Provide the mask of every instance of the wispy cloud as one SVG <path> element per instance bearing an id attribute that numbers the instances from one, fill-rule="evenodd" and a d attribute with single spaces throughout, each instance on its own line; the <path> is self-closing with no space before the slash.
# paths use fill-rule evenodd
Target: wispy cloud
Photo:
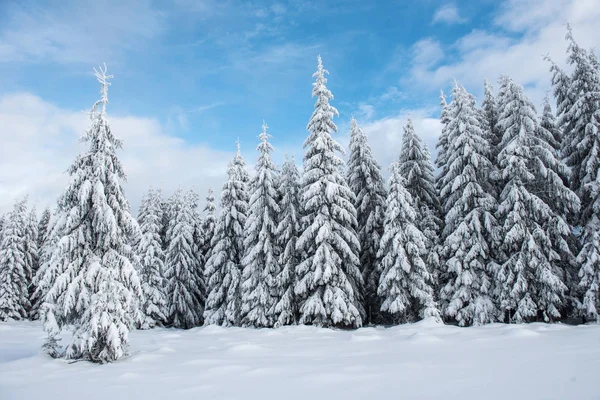
<path id="1" fill-rule="evenodd" d="M 432 23 L 461 24 L 467 22 L 467 19 L 461 16 L 458 9 L 456 5 L 452 4 L 446 4 L 437 9 L 434 14 L 432 19 Z"/>
<path id="2" fill-rule="evenodd" d="M 52 8 L 31 2 L 15 2 L 10 4 L 0 5 L 0 11 L 5 22 L 0 29 L 0 62 L 56 62 L 60 63 L 112 61 L 126 50 L 133 50 L 145 40 L 155 37 L 165 28 L 161 12 L 151 7 L 149 0 L 139 0 L 129 1 L 109 0 L 101 2 L 80 2 L 71 0 L 53 4 Z"/>

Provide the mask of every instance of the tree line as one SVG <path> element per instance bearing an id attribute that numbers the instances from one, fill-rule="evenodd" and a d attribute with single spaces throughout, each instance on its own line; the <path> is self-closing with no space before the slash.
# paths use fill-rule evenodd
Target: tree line
<path id="1" fill-rule="evenodd" d="M 552 322 L 571 316 L 598 321 L 600 266 L 600 65 L 594 52 L 578 46 L 569 27 L 567 33 L 569 74 L 548 58 L 557 113 L 555 117 L 547 95 L 540 115 L 520 85 L 507 76 L 499 77 L 497 94 L 486 80 L 482 104 L 456 81 L 449 101 L 441 94 L 442 133 L 437 143 L 436 171 L 429 151 L 408 119 L 397 160 L 390 165 L 387 186 L 364 133 L 355 119 L 351 119 L 348 163 L 341 158 L 344 149 L 331 135 L 338 130 L 332 119 L 340 114 L 330 103 L 334 96 L 326 86 L 328 73 L 319 57 L 312 94 L 316 101 L 307 128 L 302 172 L 290 157 L 279 168 L 273 161 L 268 126 L 263 122 L 254 174 L 249 175 L 240 147 L 228 166 L 217 215 L 213 190 L 209 192 L 202 212 L 197 192 L 178 190 L 166 200 L 159 189 L 150 189 L 141 202 L 137 220 L 133 218 L 121 184 L 126 177 L 117 155 L 122 143 L 112 134 L 107 118 L 109 77 L 105 67 L 95 71 L 102 93 L 90 112 L 91 125 L 82 138 L 90 148 L 78 156 L 68 171 L 71 179 L 53 211 L 45 210 L 39 222 L 35 210 L 28 211 L 26 198 L 16 202 L 13 211 L 0 219 L 0 319 L 42 319 L 48 338 L 44 346 L 49 355 L 105 363 L 126 355 L 129 330 L 165 326 L 188 328 L 209 324 L 266 328 L 292 324 L 308 324 L 325 327 L 355 328 L 368 324 L 400 324 L 426 318 L 467 326 L 497 322 L 518 323 L 536 321 Z M 65 349 L 60 343 L 59 333 L 70 326 L 74 335 Z"/>

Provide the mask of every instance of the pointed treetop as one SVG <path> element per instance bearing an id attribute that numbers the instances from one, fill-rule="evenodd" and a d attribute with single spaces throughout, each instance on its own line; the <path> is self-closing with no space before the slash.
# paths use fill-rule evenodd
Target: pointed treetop
<path id="1" fill-rule="evenodd" d="M 440 90 L 440 104 L 443 107 L 447 105 L 447 101 L 446 96 L 443 90 Z"/>
<path id="2" fill-rule="evenodd" d="M 262 127 L 262 131 L 259 137 L 262 143 L 267 142 L 267 140 L 272 136 L 267 133 L 268 126 L 264 120 L 263 119 Z"/>
<path id="3" fill-rule="evenodd" d="M 101 96 L 100 100 L 98 100 L 94 106 L 94 111 L 98 105 L 102 105 L 102 114 L 104 114 L 106 110 L 106 106 L 108 103 L 108 98 L 107 94 L 108 92 L 108 88 L 111 84 L 108 80 L 114 78 L 114 75 L 106 75 L 107 69 L 105 62 L 103 65 L 97 68 L 98 69 L 94 68 L 95 75 L 98 81 L 101 85 L 101 91 L 100 89 Z"/>

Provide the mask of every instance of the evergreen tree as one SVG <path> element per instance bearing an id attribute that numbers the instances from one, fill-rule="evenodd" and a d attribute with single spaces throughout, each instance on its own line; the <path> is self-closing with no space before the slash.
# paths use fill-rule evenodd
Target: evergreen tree
<path id="1" fill-rule="evenodd" d="M 275 307 L 279 300 L 279 294 L 276 280 L 281 270 L 278 260 L 278 255 L 276 239 L 277 219 L 280 211 L 277 202 L 278 193 L 274 185 L 275 178 L 277 173 L 275 164 L 272 162 L 270 154 L 274 149 L 268 141 L 267 125 L 263 123 L 262 132 L 259 136 L 260 140 L 257 150 L 260 154 L 256 166 L 256 173 L 251 183 L 252 193 L 250 199 L 248 216 L 245 226 L 245 238 L 244 243 L 245 255 L 242 261 L 241 307 L 242 321 L 242 326 L 271 327 L 275 324 Z"/>
<path id="2" fill-rule="evenodd" d="M 45 208 L 38 224 L 37 246 L 40 251 L 43 247 L 48 236 L 48 233 L 51 216 L 50 208 Z"/>
<path id="3" fill-rule="evenodd" d="M 228 167 L 228 180 L 223 187 L 221 198 L 221 211 L 218 219 L 212 244 L 212 251 L 205 269 L 205 278 L 208 290 L 204 315 L 206 325 L 238 326 L 240 322 L 240 297 L 241 261 L 244 254 L 244 247 L 243 238 L 248 209 L 248 186 L 249 178 L 238 141 L 238 152 Z"/>
<path id="4" fill-rule="evenodd" d="M 298 307 L 294 290 L 296 282 L 296 268 L 299 263 L 299 255 L 296 249 L 297 240 L 301 232 L 300 217 L 300 189 L 299 185 L 300 176 L 294 159 L 286 156 L 286 160 L 282 168 L 280 183 L 280 217 L 276 232 L 276 240 L 281 253 L 279 257 L 279 262 L 281 270 L 276 278 L 277 290 L 279 300 L 275 307 L 274 317 L 277 325 L 287 325 L 295 323 L 297 319 Z"/>
<path id="5" fill-rule="evenodd" d="M 491 160 L 495 160 L 498 150 L 498 146 L 502 138 L 502 133 L 497 126 L 499 112 L 496 98 L 493 92 L 493 87 L 486 78 L 484 84 L 484 98 L 481 107 L 484 119 L 484 123 L 481 127 L 483 133 L 486 137 L 490 147 L 491 152 L 489 157 Z"/>
<path id="6" fill-rule="evenodd" d="M 415 132 L 411 119 L 409 118 L 405 127 L 398 166 L 399 172 L 404 179 L 406 189 L 411 195 L 417 215 L 415 222 L 426 238 L 426 248 L 428 249 L 427 262 L 433 277 L 433 282 L 437 282 L 440 265 L 437 257 L 440 231 L 442 226 L 440 201 L 435 186 L 434 170 L 428 151 L 424 151 L 424 145 L 419 137 Z"/>
<path id="7" fill-rule="evenodd" d="M 26 261 L 27 267 L 26 269 L 28 273 L 27 278 L 29 304 L 28 311 L 30 314 L 30 318 L 33 319 L 36 313 L 31 307 L 31 299 L 35 291 L 34 278 L 39 268 L 38 228 L 39 222 L 37 218 L 38 217 L 34 206 L 29 213 L 26 224 L 25 241 Z"/>
<path id="8" fill-rule="evenodd" d="M 450 147 L 447 136 L 447 132 L 446 127 L 449 122 L 449 113 L 447 101 L 446 97 L 443 91 L 440 91 L 440 107 L 441 105 L 440 121 L 442 125 L 442 131 L 440 136 L 436 145 L 438 152 L 435 162 L 436 166 L 441 170 L 441 174 L 438 178 L 436 182 L 439 191 L 441 183 L 440 178 L 444 173 L 444 169 L 447 165 L 447 159 L 446 155 Z"/>
<path id="9" fill-rule="evenodd" d="M 355 230 L 357 225 L 354 195 L 348 186 L 341 172 L 344 162 L 335 152 L 343 152 L 342 148 L 331 136 L 330 131 L 337 132 L 337 127 L 331 118 L 339 113 L 328 101 L 334 97 L 326 86 L 325 70 L 319 55 L 317 71 L 312 75 L 317 79 L 313 84 L 313 97 L 317 97 L 314 111 L 307 127 L 309 135 L 305 142 L 304 169 L 301 186 L 301 201 L 303 208 L 303 231 L 297 242 L 296 249 L 301 255 L 301 261 L 296 270 L 298 278 L 295 288 L 300 304 L 300 323 L 321 326 L 357 327 L 362 325 L 364 311 L 361 301 L 362 278 L 359 268 L 360 261 L 358 257 L 360 246 Z"/>
<path id="10" fill-rule="evenodd" d="M 101 363 L 115 361 L 127 353 L 128 333 L 139 319 L 138 302 L 142 295 L 139 279 L 134 265 L 137 261 L 129 242 L 139 228 L 130 213 L 129 205 L 121 186 L 125 174 L 116 153 L 123 145 L 113 134 L 108 124 L 106 112 L 109 78 L 104 67 L 96 71 L 96 76 L 101 85 L 101 98 L 94 105 L 90 114 L 91 125 L 82 139 L 90 145 L 88 150 L 78 156 L 69 170 L 71 182 L 59 200 L 59 214 L 63 220 L 59 230 L 62 234 L 52 255 L 47 276 L 55 276 L 41 311 L 45 329 L 50 337 L 45 348 L 53 355 L 59 354 L 56 337 L 64 326 L 73 325 L 74 333 L 66 353 L 67 358 L 88 360 Z"/>
<path id="11" fill-rule="evenodd" d="M 579 288 L 584 296 L 579 306 L 584 317 L 600 321 L 597 310 L 600 306 L 600 250 L 598 234 L 600 215 L 600 91 L 600 65 L 594 51 L 586 51 L 577 44 L 569 25 L 566 37 L 569 44 L 567 51 L 569 64 L 574 67 L 572 75 L 568 76 L 553 63 L 551 67 L 555 97 L 557 101 L 557 111 L 560 116 L 559 123 L 564 135 L 562 153 L 571 171 L 570 188 L 577 193 L 581 202 L 581 209 L 577 223 L 581 228 L 580 241 L 582 246 L 576 260 L 579 265 Z"/>
<path id="12" fill-rule="evenodd" d="M 13 211 L 9 213 L 3 231 L 3 239 L 0 245 L 0 322 L 9 319 L 14 319 L 18 320 L 27 318 L 30 305 L 28 289 L 29 279 L 31 272 L 28 263 L 28 220 L 26 204 L 28 198 L 23 198 L 15 203 Z"/>
<path id="13" fill-rule="evenodd" d="M 550 143 L 559 155 L 561 151 L 562 137 L 562 133 L 557 123 L 553 113 L 548 94 L 544 97 L 543 110 L 542 115 L 540 119 L 540 128 L 545 130 L 551 135 L 547 138 L 551 139 Z"/>
<path id="14" fill-rule="evenodd" d="M 492 299 L 492 286 L 495 269 L 494 250 L 499 240 L 499 227 L 494 215 L 497 206 L 488 172 L 493 168 L 489 143 L 481 125 L 474 100 L 463 87 L 455 83 L 452 102 L 449 107 L 449 121 L 446 128 L 449 142 L 454 144 L 447 156 L 448 170 L 441 180 L 441 194 L 444 199 L 445 225 L 443 249 L 442 253 L 448 273 L 447 279 L 440 293 L 444 315 L 457 321 L 460 326 L 479 325 L 495 321 L 498 311 Z"/>
<path id="15" fill-rule="evenodd" d="M 395 324 L 410 321 L 414 321 L 420 318 L 433 318 L 440 321 L 439 313 L 433 299 L 432 277 L 427 269 L 424 259 L 427 253 L 426 245 L 428 241 L 416 224 L 418 213 L 413 206 L 414 201 L 405 186 L 405 181 L 401 173 L 400 163 L 393 163 L 391 167 L 391 174 L 387 199 L 384 224 L 384 233 L 381 239 L 378 256 L 380 262 L 378 268 L 381 272 L 378 294 L 381 298 L 381 310 L 388 319 L 384 321 Z"/>
<path id="16" fill-rule="evenodd" d="M 145 329 L 153 328 L 156 324 L 163 325 L 166 321 L 167 305 L 165 291 L 166 281 L 164 277 L 165 268 L 164 263 L 165 257 L 161 240 L 160 232 L 162 228 L 162 191 L 150 188 L 142 200 L 138 216 L 138 222 L 141 232 L 141 236 L 137 250 L 140 257 L 141 270 L 139 272 L 142 290 L 144 297 L 144 302 L 141 306 L 143 317 L 140 328 Z"/>
<path id="17" fill-rule="evenodd" d="M 200 250 L 203 257 L 206 263 L 210 257 L 211 248 L 211 244 L 215 233 L 216 222 L 215 213 L 215 201 L 213 189 L 209 188 L 207 197 L 206 198 L 206 204 L 204 210 L 204 217 L 202 221 L 202 229 L 204 233 L 204 237 Z"/>
<path id="18" fill-rule="evenodd" d="M 198 279 L 198 271 L 201 267 L 198 262 L 194 237 L 195 223 L 193 198 L 188 194 L 184 194 L 182 190 L 178 189 L 169 200 L 170 219 L 167 234 L 169 246 L 165 254 L 165 277 L 167 281 L 167 290 L 168 318 L 174 327 L 187 329 L 201 325 L 203 312 L 202 305 L 202 283 Z"/>
<path id="19" fill-rule="evenodd" d="M 42 246 L 38 249 L 39 257 L 39 267 L 37 273 L 33 275 L 33 285 L 35 289 L 31 297 L 31 305 L 30 318 L 36 320 L 41 317 L 40 310 L 45 300 L 47 294 L 54 284 L 57 275 L 59 271 L 51 263 L 52 259 L 52 255 L 63 235 L 63 229 L 66 222 L 66 216 L 59 214 L 58 209 L 51 215 L 45 230 L 44 238 Z M 38 230 L 38 238 L 40 235 L 40 230 Z"/>
<path id="20" fill-rule="evenodd" d="M 377 294 L 377 288 L 379 284 L 379 276 L 376 268 L 378 247 L 383 231 L 383 218 L 386 192 L 380 167 L 373 156 L 365 134 L 359 127 L 356 120 L 352 117 L 350 132 L 350 154 L 348 162 L 348 171 L 347 178 L 348 184 L 355 196 L 354 204 L 357 214 L 357 231 L 360 244 L 360 251 L 359 255 L 363 280 L 365 284 L 365 297 L 368 321 L 374 322 L 377 318 L 380 306 Z"/>
<path id="21" fill-rule="evenodd" d="M 547 202 L 551 200 L 566 210 L 575 211 L 579 205 L 578 197 L 563 185 L 558 171 L 565 170 L 549 142 L 548 135 L 538 128 L 534 107 L 524 94 L 523 89 L 505 76 L 502 81 L 501 111 L 498 124 L 503 133 L 498 160 L 504 183 L 498 210 L 499 219 L 503 225 L 504 238 L 501 247 L 504 256 L 498 274 L 497 301 L 510 320 L 516 322 L 538 319 L 550 321 L 561 317 L 560 309 L 565 306 L 566 286 L 564 280 L 565 273 L 560 264 L 560 251 L 569 251 L 568 246 L 562 245 L 559 241 L 566 243 L 570 234 L 570 228 L 563 218 L 563 214 L 557 214 Z"/>

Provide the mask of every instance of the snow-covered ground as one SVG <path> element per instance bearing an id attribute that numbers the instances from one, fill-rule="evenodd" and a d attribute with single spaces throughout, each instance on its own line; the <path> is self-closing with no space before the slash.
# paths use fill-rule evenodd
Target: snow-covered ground
<path id="1" fill-rule="evenodd" d="M 426 322 L 389 328 L 364 328 L 354 331 L 339 331 L 302 326 L 264 330 L 210 327 L 188 330 L 160 329 L 132 332 L 131 356 L 110 365 L 96 365 L 85 362 L 69 363 L 63 360 L 54 360 L 39 351 L 45 335 L 39 323 L 25 322 L 0 323 L 0 399 L 76 399 L 80 400 L 155 399 L 300 399 L 304 400 L 337 399 L 600 399 L 600 325 L 575 326 L 535 324 L 510 326 L 498 324 L 477 328 L 439 326 Z"/>

